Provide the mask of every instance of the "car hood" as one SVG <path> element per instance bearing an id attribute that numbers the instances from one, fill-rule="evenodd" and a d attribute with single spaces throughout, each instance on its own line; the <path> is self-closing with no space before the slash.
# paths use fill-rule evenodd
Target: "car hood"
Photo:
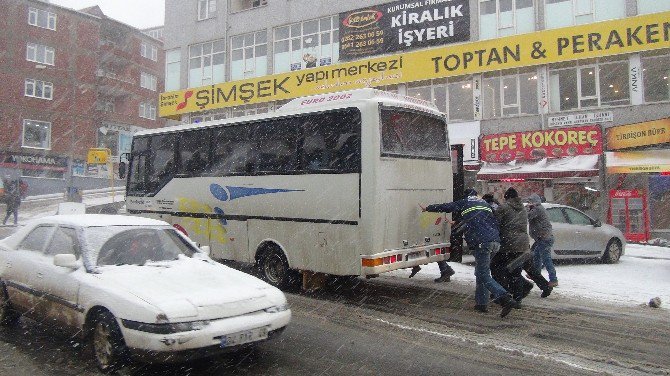
<path id="1" fill-rule="evenodd" d="M 265 309 L 278 304 L 276 297 L 277 293 L 275 288 L 252 276 L 210 261 L 191 259 L 181 260 L 136 266 L 131 265 L 103 267 L 95 277 L 109 287 L 122 291 L 138 298 L 153 306 L 166 315 L 170 322 L 215 319 L 236 316 Z"/>

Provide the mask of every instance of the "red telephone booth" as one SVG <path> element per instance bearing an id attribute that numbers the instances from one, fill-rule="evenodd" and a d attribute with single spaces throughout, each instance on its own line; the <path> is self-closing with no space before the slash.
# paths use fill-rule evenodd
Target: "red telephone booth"
<path id="1" fill-rule="evenodd" d="M 635 242 L 645 242 L 649 240 L 650 236 L 650 227 L 646 193 L 644 190 L 610 190 L 609 203 L 608 222 L 621 230 L 628 241 Z"/>

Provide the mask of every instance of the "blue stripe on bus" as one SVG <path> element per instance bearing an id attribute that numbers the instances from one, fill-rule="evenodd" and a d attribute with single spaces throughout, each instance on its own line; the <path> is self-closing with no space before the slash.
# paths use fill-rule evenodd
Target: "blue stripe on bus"
<path id="1" fill-rule="evenodd" d="M 215 198 L 222 201 L 231 201 L 240 198 L 252 196 L 270 194 L 292 192 L 301 192 L 305 190 L 278 189 L 250 187 L 225 186 L 225 188 L 218 184 L 210 184 L 210 191 Z"/>
<path id="2" fill-rule="evenodd" d="M 160 214 L 169 215 L 177 217 L 196 218 L 219 219 L 219 220 L 224 219 L 227 221 L 237 221 L 260 220 L 294 222 L 314 223 L 333 224 L 358 225 L 358 221 L 342 220 L 315 219 L 309 218 L 271 217 L 273 216 L 260 216 L 234 215 L 224 214 L 198 213 L 177 212 L 163 211 L 139 210 L 128 210 L 128 214 Z"/>

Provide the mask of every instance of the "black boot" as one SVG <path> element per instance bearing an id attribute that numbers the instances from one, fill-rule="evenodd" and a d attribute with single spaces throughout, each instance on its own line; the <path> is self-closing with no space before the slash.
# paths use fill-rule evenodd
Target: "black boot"
<path id="1" fill-rule="evenodd" d="M 548 297 L 551 293 L 554 287 L 548 286 L 542 291 L 541 297 L 544 298 Z"/>
<path id="2" fill-rule="evenodd" d="M 521 295 L 517 295 L 515 294 L 514 298 L 517 302 L 521 302 L 530 292 L 533 288 L 534 284 L 529 282 L 523 282 L 523 288 L 521 292 Z"/>
<path id="3" fill-rule="evenodd" d="M 502 311 L 501 309 L 500 317 L 503 318 L 508 315 L 513 308 L 520 308 L 520 306 L 518 302 L 512 298 L 512 296 L 508 294 L 505 295 L 498 299 L 499 304 L 502 306 Z"/>
<path id="4" fill-rule="evenodd" d="M 440 277 L 434 279 L 434 282 L 438 283 L 445 282 L 449 282 L 452 275 L 455 274 L 455 271 L 451 270 L 447 270 L 447 271 L 441 273 Z"/>
<path id="5" fill-rule="evenodd" d="M 417 274 L 421 269 L 421 267 L 417 265 L 413 267 L 409 276 L 409 278 L 411 278 Z"/>
<path id="6" fill-rule="evenodd" d="M 475 305 L 474 309 L 479 312 L 483 313 L 487 313 L 488 312 L 488 308 L 487 305 Z"/>

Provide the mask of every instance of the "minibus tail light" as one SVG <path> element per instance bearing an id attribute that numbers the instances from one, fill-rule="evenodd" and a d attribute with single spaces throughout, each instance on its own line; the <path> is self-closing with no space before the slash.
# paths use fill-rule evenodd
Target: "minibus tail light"
<path id="1" fill-rule="evenodd" d="M 376 258 L 374 259 L 362 259 L 362 266 L 365 267 L 372 267 L 381 266 L 383 263 L 383 259 L 381 258 Z"/>

